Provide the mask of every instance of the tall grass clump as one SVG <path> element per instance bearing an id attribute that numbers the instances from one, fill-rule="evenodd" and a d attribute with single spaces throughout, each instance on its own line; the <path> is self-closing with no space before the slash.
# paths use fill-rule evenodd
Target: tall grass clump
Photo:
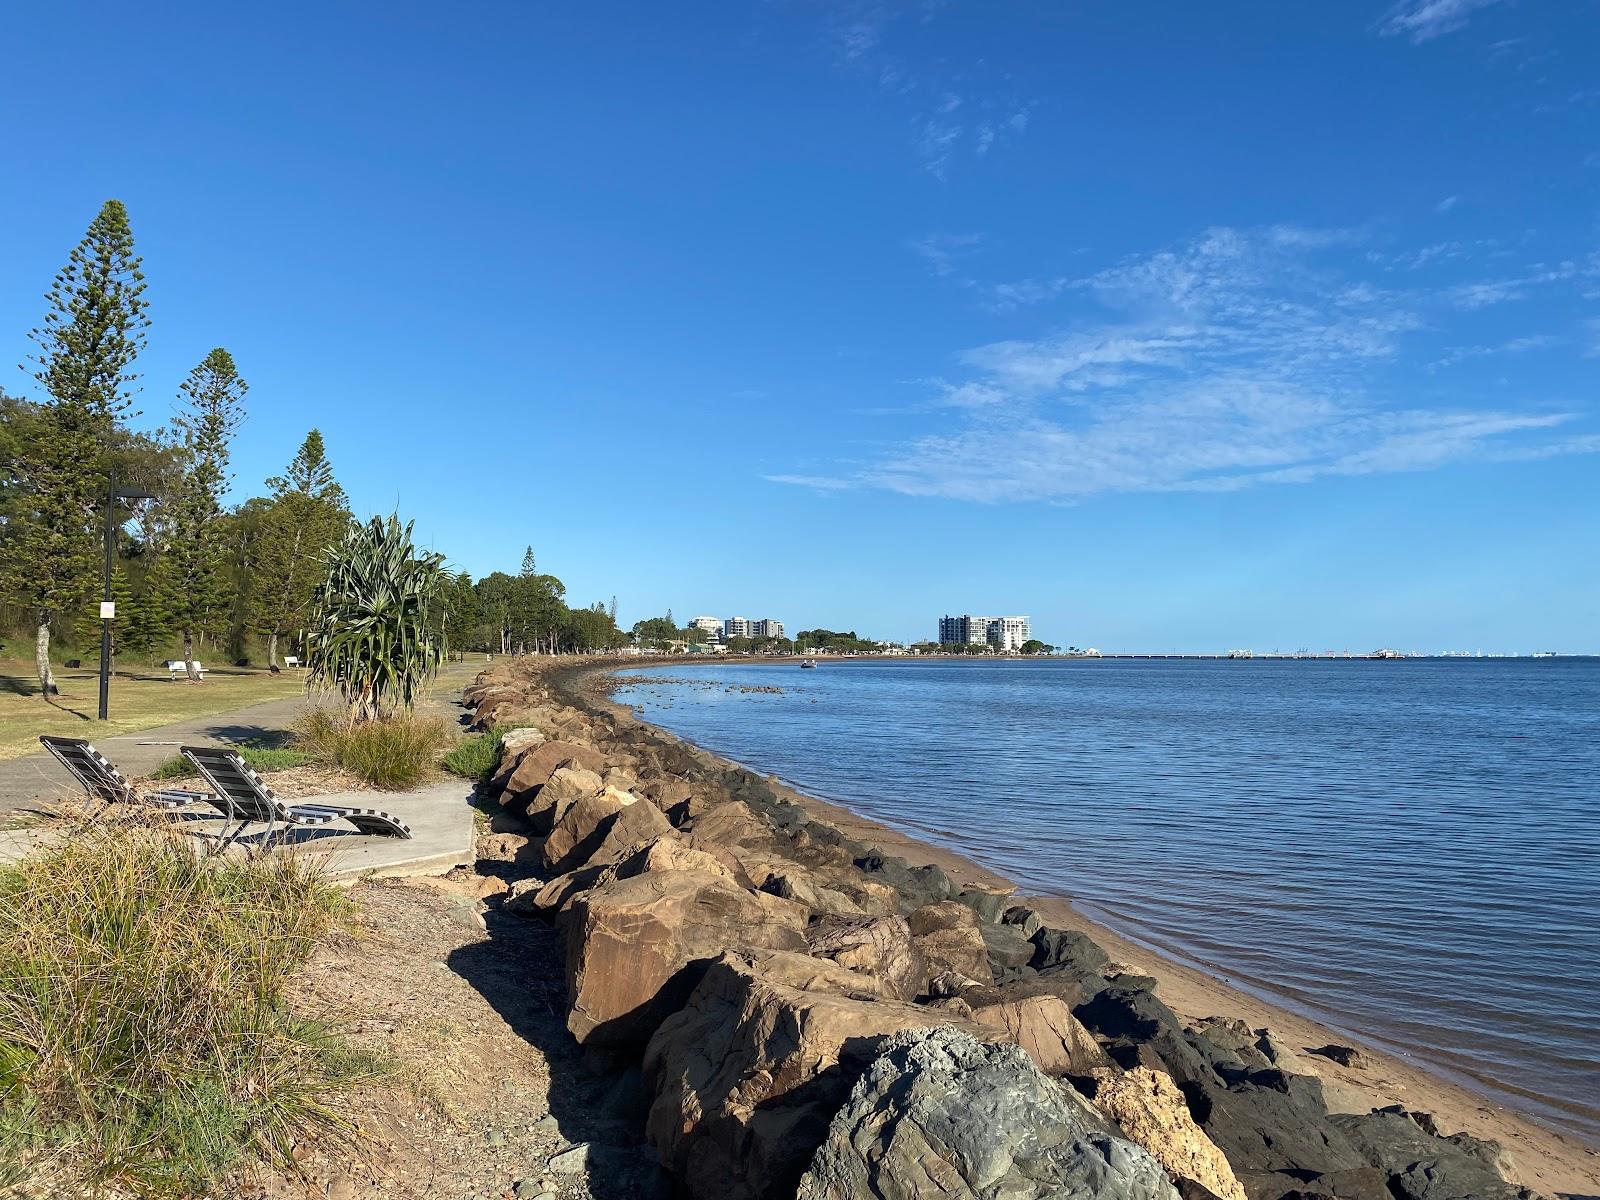
<path id="1" fill-rule="evenodd" d="M 38 1197 L 113 1192 L 155 1199 L 203 1194 L 244 1156 L 277 1157 L 313 1128 L 343 1125 L 318 1099 L 350 1079 L 351 1061 L 323 1026 L 296 1018 L 285 1004 L 285 986 L 346 903 L 311 867 L 286 854 L 237 862 L 201 856 L 183 836 L 165 828 L 84 822 L 18 863 L 0 867 L 0 1192 Z"/>
<path id="2" fill-rule="evenodd" d="M 451 739 L 449 727 L 443 718 L 400 714 L 351 724 L 344 714 L 319 707 L 307 711 L 295 725 L 297 745 L 325 764 L 340 767 L 383 790 L 405 790 L 415 786 L 435 770 L 437 757 Z"/>
<path id="3" fill-rule="evenodd" d="M 497 728 L 467 738 L 442 758 L 442 765 L 451 773 L 482 783 L 488 780 L 499 765 L 504 730 Z"/>

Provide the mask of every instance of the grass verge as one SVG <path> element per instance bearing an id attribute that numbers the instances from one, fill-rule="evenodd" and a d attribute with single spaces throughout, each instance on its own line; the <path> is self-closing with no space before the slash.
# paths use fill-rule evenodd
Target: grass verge
<path id="1" fill-rule="evenodd" d="M 238 862 L 199 856 L 183 836 L 163 827 L 85 823 L 18 863 L 0 867 L 0 1193 L 43 1197 L 114 1192 L 161 1200 L 204 1194 L 245 1156 L 282 1157 L 296 1138 L 344 1125 L 324 1101 L 333 1090 L 371 1073 L 371 1064 L 344 1048 L 325 1026 L 295 1017 L 285 1002 L 285 985 L 348 902 L 307 865 L 286 854 Z"/>
<path id="2" fill-rule="evenodd" d="M 488 732 L 471 736 L 463 740 L 441 760 L 444 768 L 452 773 L 481 783 L 487 781 L 498 767 L 502 748 L 503 730 L 496 728 Z"/>
<path id="3" fill-rule="evenodd" d="M 443 718 L 406 715 L 348 725 L 344 713 L 322 708 L 308 710 L 293 726 L 298 744 L 318 761 L 350 771 L 381 790 L 407 790 L 417 785 L 435 771 L 439 754 L 451 741 L 450 729 Z"/>

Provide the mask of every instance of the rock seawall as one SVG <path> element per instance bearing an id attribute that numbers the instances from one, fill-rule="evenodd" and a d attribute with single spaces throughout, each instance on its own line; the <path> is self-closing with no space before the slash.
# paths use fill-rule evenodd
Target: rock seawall
<path id="1" fill-rule="evenodd" d="M 1218 1018 L 1187 1026 L 1155 993 L 1153 979 L 1124 973 L 1083 933 L 1049 927 L 1036 911 L 1001 891 L 959 888 L 939 867 L 914 867 L 811 817 L 764 779 L 619 715 L 573 686 L 571 669 L 515 659 L 487 669 L 463 695 L 477 727 L 513 730 L 489 790 L 508 858 L 520 868 L 505 907 L 530 919 L 552 920 L 565 938 L 568 1030 L 591 1052 L 640 1071 L 646 1136 L 685 1194 L 715 1200 L 855 1196 L 1218 1198 L 1222 1200 L 1529 1200 L 1534 1194 L 1504 1181 L 1495 1144 L 1440 1135 L 1428 1115 L 1394 1108 L 1331 1116 L 1320 1085 L 1270 1034 Z"/>

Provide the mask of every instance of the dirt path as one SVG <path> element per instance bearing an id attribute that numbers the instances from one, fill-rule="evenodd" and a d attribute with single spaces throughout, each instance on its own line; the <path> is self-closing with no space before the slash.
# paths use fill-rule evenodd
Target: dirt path
<path id="1" fill-rule="evenodd" d="M 366 1200 L 534 1200 L 647 1200 L 670 1195 L 670 1188 L 643 1136 L 643 1092 L 636 1073 L 608 1072 L 602 1060 L 586 1058 L 565 1029 L 561 949 L 557 934 L 545 924 L 491 911 L 480 918 L 472 894 L 495 883 L 462 871 L 449 881 L 379 881 L 353 889 L 359 915 L 353 927 L 322 944 L 303 979 L 295 1007 L 334 1018 L 351 1045 L 395 1065 L 392 1074 L 343 1099 L 338 1107 L 360 1122 L 355 1143 L 323 1139 L 300 1150 L 301 1177 L 256 1171 L 235 1183 L 240 1200 Z M 488 862 L 491 873 L 508 865 Z"/>

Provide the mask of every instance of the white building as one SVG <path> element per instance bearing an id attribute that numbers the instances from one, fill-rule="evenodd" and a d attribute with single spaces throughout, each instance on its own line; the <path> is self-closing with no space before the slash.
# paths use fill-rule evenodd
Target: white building
<path id="1" fill-rule="evenodd" d="M 753 636 L 760 638 L 772 638 L 776 639 L 784 637 L 784 627 L 781 621 L 770 619 L 762 619 L 751 623 L 754 630 Z"/>
<path id="2" fill-rule="evenodd" d="M 1031 638 L 1029 618 L 1025 616 L 1008 616 L 993 619 L 987 631 L 987 641 L 1006 652 L 1017 650 Z"/>
<path id="3" fill-rule="evenodd" d="M 724 638 L 730 640 L 736 637 L 748 638 L 753 636 L 754 623 L 747 618 L 735 616 L 727 618 L 722 622 L 722 631 Z"/>
<path id="4" fill-rule="evenodd" d="M 719 640 L 722 635 L 723 623 L 720 619 L 710 616 L 698 616 L 689 621 L 689 627 L 700 630 L 706 633 L 712 641 Z"/>
<path id="5" fill-rule="evenodd" d="M 1000 617 L 966 614 L 942 616 L 939 621 L 939 644 L 990 644 L 1004 651 L 1016 650 L 1031 637 L 1029 618 L 1025 616 L 1008 616 Z"/>

